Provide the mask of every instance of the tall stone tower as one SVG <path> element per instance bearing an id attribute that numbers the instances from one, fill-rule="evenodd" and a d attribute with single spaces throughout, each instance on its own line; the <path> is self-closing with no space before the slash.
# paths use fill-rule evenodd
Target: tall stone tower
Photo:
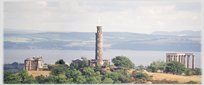
<path id="1" fill-rule="evenodd" d="M 96 41 L 96 48 L 95 53 L 96 51 L 95 55 L 96 53 L 95 58 L 96 61 L 98 66 L 102 66 L 104 62 L 103 61 L 103 39 L 102 26 L 100 26 L 100 23 L 98 27 L 97 25 Z"/>

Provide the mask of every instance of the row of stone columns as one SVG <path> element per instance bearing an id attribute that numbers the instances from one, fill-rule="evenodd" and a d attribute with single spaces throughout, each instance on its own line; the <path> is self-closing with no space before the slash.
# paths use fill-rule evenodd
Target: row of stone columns
<path id="1" fill-rule="evenodd" d="M 182 54 L 176 53 L 167 53 L 166 56 L 166 62 L 172 61 L 176 61 L 181 63 L 185 65 L 186 65 L 186 55 L 187 57 L 187 68 L 190 68 L 190 57 L 192 54 L 192 69 L 195 69 L 195 55 L 191 53 L 180 53 Z"/>

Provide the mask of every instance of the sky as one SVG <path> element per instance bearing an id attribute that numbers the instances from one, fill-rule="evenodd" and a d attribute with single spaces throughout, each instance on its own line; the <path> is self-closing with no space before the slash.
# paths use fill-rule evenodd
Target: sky
<path id="1" fill-rule="evenodd" d="M 3 14 L 4 29 L 32 30 L 45 31 L 68 32 L 96 32 L 96 26 L 99 25 L 99 17 L 100 19 L 100 25 L 102 26 L 103 32 L 123 32 L 144 33 L 149 34 L 156 31 L 167 31 L 167 32 L 188 30 L 201 31 L 201 1 L 78 1 L 56 2 L 40 1 L 18 2 L 11 2 L 7 1 L 3 3 L 4 7 Z"/>

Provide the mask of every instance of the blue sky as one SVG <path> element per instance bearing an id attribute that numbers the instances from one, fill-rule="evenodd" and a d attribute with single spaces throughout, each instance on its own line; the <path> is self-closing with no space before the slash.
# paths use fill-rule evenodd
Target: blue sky
<path id="1" fill-rule="evenodd" d="M 145 33 L 149 34 L 155 31 L 169 31 L 167 32 L 175 31 L 190 30 L 197 31 L 201 31 L 201 1 L 78 1 L 56 2 L 58 1 L 52 2 L 44 1 L 14 2 L 10 2 L 6 1 L 8 2 L 4 2 L 4 12 L 3 10 L 4 28 L 7 29 L 31 30 L 48 31 L 73 32 L 96 32 L 96 27 L 98 24 L 99 16 L 100 18 L 101 24 L 103 28 L 103 32 L 126 32 L 141 33 Z"/>

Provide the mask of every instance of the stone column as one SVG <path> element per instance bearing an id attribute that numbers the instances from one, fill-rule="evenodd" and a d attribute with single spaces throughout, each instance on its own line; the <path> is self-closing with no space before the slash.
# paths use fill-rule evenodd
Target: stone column
<path id="1" fill-rule="evenodd" d="M 166 55 L 166 64 L 169 60 L 168 55 Z"/>
<path id="2" fill-rule="evenodd" d="M 23 70 L 26 70 L 26 61 L 24 59 L 24 66 Z"/>
<path id="3" fill-rule="evenodd" d="M 31 61 L 29 61 L 30 65 L 28 66 L 30 67 L 29 70 L 31 70 Z"/>
<path id="4" fill-rule="evenodd" d="M 181 61 L 182 64 L 184 64 L 184 55 L 181 55 L 182 60 Z"/>
<path id="5" fill-rule="evenodd" d="M 190 55 L 186 55 L 188 56 L 187 61 L 187 68 L 190 68 Z"/>
<path id="6" fill-rule="evenodd" d="M 176 60 L 178 63 L 178 55 L 176 55 Z"/>
<path id="7" fill-rule="evenodd" d="M 173 55 L 171 55 L 171 61 L 173 61 Z"/>
<path id="8" fill-rule="evenodd" d="M 176 61 L 176 55 L 174 55 L 174 61 Z"/>
<path id="9" fill-rule="evenodd" d="M 179 55 L 179 61 L 181 64 L 181 55 Z"/>
<path id="10" fill-rule="evenodd" d="M 184 64 L 186 67 L 186 55 L 184 55 Z"/>
<path id="11" fill-rule="evenodd" d="M 97 64 L 98 66 L 102 66 L 104 62 L 103 61 L 103 39 L 102 26 L 97 26 L 96 40 L 96 52 L 95 59 L 97 60 Z"/>
<path id="12" fill-rule="evenodd" d="M 195 55 L 192 55 L 192 69 L 195 69 Z"/>

